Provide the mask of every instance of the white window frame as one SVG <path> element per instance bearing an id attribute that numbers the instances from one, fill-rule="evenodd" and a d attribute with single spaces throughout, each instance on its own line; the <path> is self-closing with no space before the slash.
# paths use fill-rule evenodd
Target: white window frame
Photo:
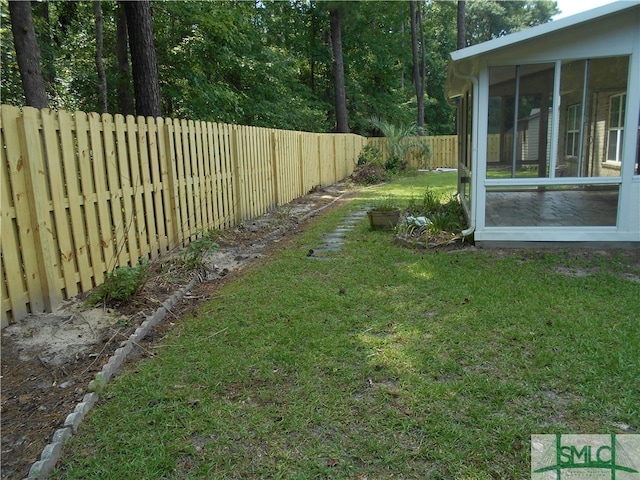
<path id="1" fill-rule="evenodd" d="M 578 157 L 579 153 L 581 138 L 581 127 L 580 129 L 582 114 L 582 105 L 578 103 L 567 107 L 566 138 L 565 155 L 576 157 Z"/>
<path id="2" fill-rule="evenodd" d="M 607 132 L 606 162 L 621 164 L 622 158 L 622 150 L 624 134 L 624 121 L 626 96 L 626 92 L 618 94 L 612 95 L 609 100 L 609 122 Z M 615 135 L 615 158 L 610 158 L 611 142 L 612 134 Z M 617 119 L 611 118 L 614 111 L 614 101 L 618 102 Z"/>

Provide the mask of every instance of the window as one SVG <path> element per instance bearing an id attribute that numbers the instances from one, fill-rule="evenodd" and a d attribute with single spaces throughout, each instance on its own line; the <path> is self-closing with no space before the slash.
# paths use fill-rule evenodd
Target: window
<path id="1" fill-rule="evenodd" d="M 487 153 L 487 178 L 543 178 L 548 176 L 549 169 L 553 87 L 555 64 L 550 63 L 490 67 L 489 73 L 490 80 L 489 95 Z"/>
<path id="2" fill-rule="evenodd" d="M 621 162 L 622 156 L 622 148 L 624 133 L 624 122 L 625 110 L 626 94 L 613 95 L 610 99 L 607 156 L 607 161 Z"/>
<path id="3" fill-rule="evenodd" d="M 616 176 L 621 167 L 627 84 L 629 73 L 629 56 L 618 56 L 587 59 L 569 59 L 554 63 L 490 66 L 489 71 L 489 91 L 487 125 L 486 175 L 488 179 L 526 178 L 591 177 Z"/>
<path id="4" fill-rule="evenodd" d="M 576 104 L 568 107 L 566 121 L 567 119 L 566 133 L 565 155 L 575 157 L 579 156 L 580 140 L 580 125 L 582 113 L 581 104 Z"/>

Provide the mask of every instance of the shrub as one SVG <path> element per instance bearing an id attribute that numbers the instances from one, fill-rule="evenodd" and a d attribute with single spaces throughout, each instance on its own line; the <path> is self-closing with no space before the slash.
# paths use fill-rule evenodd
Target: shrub
<path id="1" fill-rule="evenodd" d="M 388 158 L 384 164 L 384 169 L 389 172 L 393 174 L 397 174 L 398 173 L 406 168 L 406 163 L 402 162 L 397 156 L 392 156 Z"/>
<path id="2" fill-rule="evenodd" d="M 372 145 L 365 145 L 362 150 L 358 157 L 357 166 L 361 166 L 372 163 L 380 165 L 382 162 L 382 154 L 380 150 L 376 147 Z"/>
<path id="3" fill-rule="evenodd" d="M 144 285 L 148 278 L 149 270 L 147 261 L 140 261 L 135 267 L 125 266 L 117 267 L 106 275 L 104 283 L 97 288 L 88 298 L 88 303 L 94 305 L 102 301 L 106 303 L 126 301 L 138 292 Z"/>

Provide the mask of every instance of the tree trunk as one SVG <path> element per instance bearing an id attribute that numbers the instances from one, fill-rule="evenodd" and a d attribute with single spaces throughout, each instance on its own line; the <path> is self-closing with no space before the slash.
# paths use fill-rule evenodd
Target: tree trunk
<path id="1" fill-rule="evenodd" d="M 421 8 L 418 0 L 410 0 L 411 29 L 412 51 L 413 69 L 412 69 L 417 101 L 417 106 L 418 110 L 417 115 L 417 122 L 420 133 L 424 130 L 424 73 L 425 69 L 424 62 L 424 47 L 422 44 L 422 66 L 419 57 L 421 48 L 418 41 L 418 29 L 421 28 Z M 424 38 L 422 34 L 420 38 Z"/>
<path id="2" fill-rule="evenodd" d="M 100 0 L 94 0 L 93 5 L 95 18 L 96 34 L 96 49 L 95 58 L 98 80 L 99 108 L 101 113 L 105 113 L 108 111 L 107 104 L 107 87 L 105 71 L 102 57 L 103 53 L 103 19 Z"/>
<path id="3" fill-rule="evenodd" d="M 340 10 L 339 8 L 334 8 L 330 10 L 330 21 L 331 39 L 333 55 L 333 66 L 335 97 L 336 121 L 336 132 L 341 133 L 349 133 L 347 112 L 343 54 L 342 49 Z"/>
<path id="4" fill-rule="evenodd" d="M 401 77 L 400 78 L 400 85 L 402 90 L 406 89 L 405 88 L 405 69 L 403 64 L 403 67 L 400 72 Z M 403 20 L 400 25 L 400 28 L 401 36 L 404 37 L 405 31 L 405 21 Z"/>
<path id="5" fill-rule="evenodd" d="M 424 106 L 424 101 L 426 90 L 426 84 L 427 80 L 426 73 L 426 46 L 425 42 L 421 3 L 418 3 L 417 13 L 418 17 L 418 23 L 420 43 L 420 72 L 421 76 L 420 101 L 418 104 L 418 130 L 420 135 L 426 135 L 425 131 Z"/>
<path id="6" fill-rule="evenodd" d="M 312 93 L 315 94 L 315 44 L 317 37 L 316 16 L 313 10 L 310 10 L 308 14 L 310 17 L 310 32 L 309 55 L 310 79 L 310 88 Z"/>
<path id="7" fill-rule="evenodd" d="M 138 1 L 124 1 L 125 8 L 131 57 L 136 111 L 137 115 L 157 117 L 161 115 L 159 85 L 156 56 L 153 35 L 150 0 L 140 0 Z"/>
<path id="8" fill-rule="evenodd" d="M 457 3 L 457 48 L 458 50 L 466 47 L 466 36 L 465 13 L 465 0 L 458 0 Z"/>
<path id="9" fill-rule="evenodd" d="M 37 36 L 41 50 L 41 66 L 46 89 L 52 94 L 55 87 L 55 76 L 54 54 L 53 41 L 51 29 L 49 10 L 49 1 L 32 1 L 32 15 L 36 24 L 43 27 L 38 29 Z M 40 17 L 40 21 L 38 23 L 38 17 Z"/>
<path id="10" fill-rule="evenodd" d="M 25 97 L 26 105 L 38 108 L 48 108 L 48 99 L 40 63 L 40 49 L 37 42 L 33 25 L 33 20 L 30 2 L 17 1 L 11 0 L 9 4 L 9 9 L 15 50 Z"/>
<path id="11" fill-rule="evenodd" d="M 134 103 L 130 88 L 131 80 L 129 65 L 127 34 L 127 22 L 123 3 L 119 2 L 117 6 L 116 25 L 116 48 L 118 67 L 117 90 L 120 114 L 126 115 L 135 115 Z"/>

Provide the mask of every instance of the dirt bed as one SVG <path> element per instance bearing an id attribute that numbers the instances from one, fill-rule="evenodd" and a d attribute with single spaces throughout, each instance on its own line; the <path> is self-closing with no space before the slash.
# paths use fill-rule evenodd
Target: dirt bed
<path id="1" fill-rule="evenodd" d="M 2 333 L 1 454 L 1 479 L 21 479 L 26 477 L 32 464 L 38 460 L 44 446 L 50 443 L 55 430 L 62 427 L 66 418 L 87 392 L 88 385 L 119 346 L 172 294 L 196 277 L 196 284 L 171 310 L 165 319 L 146 336 L 128 362 L 153 354 L 153 343 L 161 340 L 172 327 L 209 298 L 225 283 L 241 274 L 244 268 L 258 264 L 262 258 L 279 249 L 304 229 L 308 217 L 328 212 L 350 197 L 355 190 L 347 184 L 341 183 L 309 194 L 260 218 L 223 233 L 217 241 L 220 247 L 206 258 L 204 269 L 196 272 L 170 267 L 171 255 L 151 263 L 151 276 L 140 293 L 127 303 L 92 308 L 87 306 L 84 295 L 66 301 L 55 313 L 31 315 L 5 328 Z"/>

